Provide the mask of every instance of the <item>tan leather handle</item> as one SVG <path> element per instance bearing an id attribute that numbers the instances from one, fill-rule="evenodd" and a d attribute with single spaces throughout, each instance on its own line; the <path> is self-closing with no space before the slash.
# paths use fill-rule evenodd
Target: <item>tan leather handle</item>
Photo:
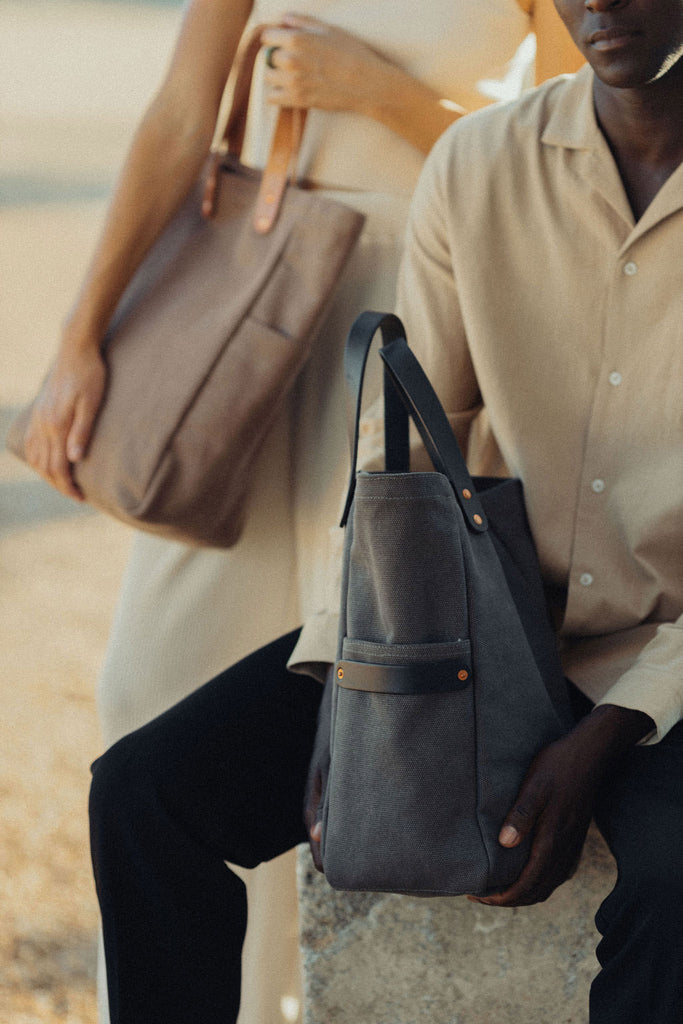
<path id="1" fill-rule="evenodd" d="M 233 80 L 231 108 L 219 144 L 212 147 L 211 159 L 205 185 L 202 207 L 203 216 L 209 218 L 215 213 L 218 197 L 217 193 L 221 166 L 227 153 L 240 158 L 244 139 L 253 72 L 256 58 L 261 48 L 261 35 L 266 25 L 259 25 L 242 41 L 235 58 L 230 76 Z M 288 178 L 294 179 L 307 111 L 289 108 L 280 108 L 277 119 L 270 151 L 259 192 L 254 219 L 254 229 L 263 235 L 270 231 L 278 215 Z"/>
<path id="2" fill-rule="evenodd" d="M 257 201 L 253 224 L 256 231 L 262 234 L 268 233 L 275 222 L 280 208 L 288 180 L 295 181 L 298 157 L 307 112 L 303 109 L 281 108 L 278 116 L 268 161 L 263 174 Z"/>

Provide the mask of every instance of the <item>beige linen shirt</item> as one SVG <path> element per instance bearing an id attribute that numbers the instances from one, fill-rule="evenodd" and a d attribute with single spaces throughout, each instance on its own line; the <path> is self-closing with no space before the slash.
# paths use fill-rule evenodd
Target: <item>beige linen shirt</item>
<path id="1" fill-rule="evenodd" d="M 636 224 L 613 158 L 593 114 L 592 73 L 588 67 L 531 91 L 519 101 L 472 114 L 447 131 L 428 158 L 414 198 L 400 280 L 398 308 L 411 343 L 436 388 L 462 445 L 469 445 L 470 468 L 475 472 L 507 469 L 523 480 L 529 517 L 545 579 L 556 595 L 555 612 L 566 674 L 596 703 L 612 703 L 646 712 L 656 722 L 658 740 L 683 716 L 683 375 L 681 352 L 682 298 L 679 261 L 683 239 L 683 165 L 668 180 Z M 332 612 L 306 624 L 295 660 L 331 660 Z M 382 443 L 378 418 L 365 423 L 363 465 L 374 466 Z"/>

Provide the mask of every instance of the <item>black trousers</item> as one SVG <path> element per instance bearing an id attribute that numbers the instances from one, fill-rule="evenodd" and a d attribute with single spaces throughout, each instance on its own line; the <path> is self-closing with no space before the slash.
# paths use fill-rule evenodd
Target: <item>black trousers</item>
<path id="1" fill-rule="evenodd" d="M 250 867 L 284 852 L 307 838 L 302 819 L 303 794 L 322 690 L 318 682 L 286 672 L 285 665 L 298 636 L 296 631 L 244 659 L 147 725 L 119 741 L 94 764 L 90 806 L 92 857 L 103 922 L 111 1024 L 231 1024 L 239 1009 L 241 954 L 247 914 L 245 887 L 223 861 Z M 683 729 L 681 724 L 658 746 L 637 748 L 612 788 L 603 797 L 596 817 L 619 866 L 619 881 L 595 919 L 603 937 L 597 950 L 602 969 L 591 990 L 591 1024 L 680 1024 L 683 1019 Z"/>

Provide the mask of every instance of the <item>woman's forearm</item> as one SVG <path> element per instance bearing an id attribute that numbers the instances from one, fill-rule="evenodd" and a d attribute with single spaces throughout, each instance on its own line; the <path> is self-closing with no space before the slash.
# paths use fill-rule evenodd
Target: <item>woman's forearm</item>
<path id="1" fill-rule="evenodd" d="M 423 152 L 427 153 L 441 133 L 455 120 L 469 111 L 457 103 L 457 97 L 443 97 L 396 66 L 387 62 L 374 83 L 374 88 L 365 91 L 364 107 L 361 111 L 405 138 Z M 559 74 L 576 71 L 584 62 L 557 14 L 552 0 L 535 0 L 529 9 L 526 1 L 519 5 L 530 12 L 530 26 L 537 36 L 536 73 L 537 84 Z"/>
<path id="2" fill-rule="evenodd" d="M 394 131 L 424 153 L 428 153 L 438 138 L 452 122 L 467 113 L 466 109 L 454 101 L 440 96 L 436 91 L 387 61 L 382 74 L 378 76 L 376 88 L 368 93 L 361 112 Z"/>
<path id="3" fill-rule="evenodd" d="M 61 346 L 74 349 L 98 346 L 113 312 L 134 271 L 184 199 L 199 174 L 209 149 L 221 96 L 240 39 L 253 5 L 251 0 L 191 0 L 165 80 L 144 117 L 136 133 L 116 187 L 97 247 L 74 305 L 64 327 Z"/>
<path id="4" fill-rule="evenodd" d="M 74 348 L 95 346 L 99 344 L 116 305 L 132 275 L 151 246 L 182 202 L 198 175 L 209 149 L 212 133 L 212 123 L 186 128 L 158 107 L 164 101 L 157 101 L 150 109 L 137 131 L 113 196 L 101 235 L 82 286 L 64 328 L 64 344 Z"/>

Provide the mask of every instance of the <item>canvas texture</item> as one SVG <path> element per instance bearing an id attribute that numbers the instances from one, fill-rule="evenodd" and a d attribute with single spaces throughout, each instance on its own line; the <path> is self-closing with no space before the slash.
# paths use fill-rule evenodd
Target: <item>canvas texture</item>
<path id="1" fill-rule="evenodd" d="M 283 110 L 278 117 L 269 164 L 263 173 L 243 166 L 240 157 L 253 64 L 260 47 L 260 28 L 249 36 L 240 57 L 224 147 L 212 159 L 204 175 L 145 259 L 124 294 L 103 342 L 108 373 L 107 390 L 85 458 L 73 468 L 76 480 L 90 504 L 130 524 L 173 539 L 205 546 L 230 547 L 240 538 L 255 459 L 310 351 L 313 338 L 364 223 L 362 213 L 292 183 L 288 176 L 301 144 L 302 124 L 295 111 Z M 25 459 L 24 438 L 32 409 L 28 406 L 10 428 L 7 447 Z M 202 216 L 202 200 L 211 181 L 212 215 Z"/>
<path id="2" fill-rule="evenodd" d="M 526 844 L 510 851 L 497 844 L 498 831 L 515 798 L 527 767 L 540 748 L 562 734 L 570 723 L 565 686 L 546 609 L 538 564 L 525 513 L 521 483 L 513 479 L 470 479 L 456 444 L 460 464 L 450 472 L 455 442 L 443 410 L 401 334 L 400 320 L 364 313 L 348 340 L 358 352 L 368 348 L 377 327 L 387 328 L 382 356 L 390 371 L 393 365 L 418 407 L 425 387 L 432 393 L 426 417 L 407 402 L 411 414 L 438 446 L 440 432 L 430 427 L 437 405 L 453 444 L 439 463 L 447 472 L 391 471 L 353 474 L 353 497 L 347 508 L 338 660 L 333 677 L 330 730 L 330 768 L 324 795 L 322 855 L 326 877 L 335 888 L 433 895 L 485 894 L 508 886 L 519 874 L 529 853 Z M 466 476 L 483 524 L 474 530 L 457 494 Z M 356 374 L 352 406 L 361 391 Z"/>

